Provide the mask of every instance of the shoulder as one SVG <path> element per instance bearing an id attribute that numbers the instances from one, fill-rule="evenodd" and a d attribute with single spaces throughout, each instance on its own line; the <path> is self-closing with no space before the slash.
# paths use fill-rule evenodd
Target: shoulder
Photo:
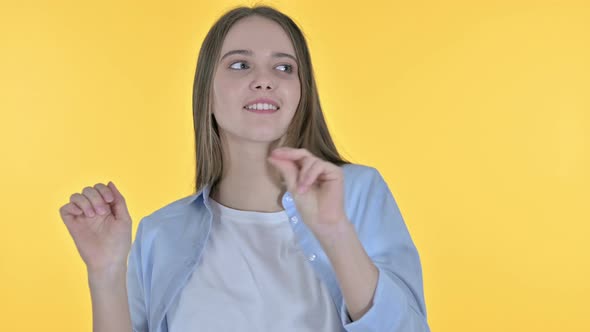
<path id="1" fill-rule="evenodd" d="M 388 204 L 397 205 L 389 187 L 381 173 L 374 167 L 357 164 L 347 164 L 342 166 L 344 174 L 344 192 L 345 203 L 348 208 L 355 211 L 358 209 L 364 210 L 368 206 L 375 209 L 383 208 L 383 201 Z"/>
<path id="2" fill-rule="evenodd" d="M 174 216 L 180 213 L 184 212 L 191 207 L 191 203 L 196 200 L 201 193 L 195 193 L 197 194 L 192 194 L 166 203 L 150 214 L 150 216 L 153 216 L 157 218 L 162 217 L 166 217 L 171 215 Z"/>
<path id="3" fill-rule="evenodd" d="M 345 176 L 352 177 L 360 176 L 363 177 L 370 177 L 375 176 L 378 171 L 377 169 L 371 166 L 359 164 L 351 163 L 347 164 L 345 164 L 341 166 L 345 175 Z"/>
<path id="4" fill-rule="evenodd" d="M 151 213 L 141 219 L 138 227 L 141 227 L 142 232 L 155 236 L 155 232 L 163 226 L 163 225 L 170 226 L 184 222 L 189 215 L 200 212 L 196 208 L 195 204 L 191 204 L 200 197 L 200 193 L 194 193 L 166 203 L 161 206 Z"/>
<path id="5" fill-rule="evenodd" d="M 345 164 L 341 166 L 344 174 L 345 187 L 347 191 L 352 190 L 367 189 L 375 185 L 377 185 L 383 182 L 383 178 L 380 173 L 377 169 L 371 166 L 364 165 L 351 163 L 352 164 Z"/>

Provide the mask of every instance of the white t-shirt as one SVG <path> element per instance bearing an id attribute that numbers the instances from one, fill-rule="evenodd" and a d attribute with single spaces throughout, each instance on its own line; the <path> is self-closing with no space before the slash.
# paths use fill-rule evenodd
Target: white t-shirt
<path id="1" fill-rule="evenodd" d="M 232 209 L 210 199 L 213 216 L 212 229 L 200 262 L 185 286 L 172 304 L 167 316 L 169 332 L 210 331 L 222 332 L 251 331 L 280 331 L 285 332 L 296 331 L 333 332 L 342 330 L 341 322 L 335 305 L 326 287 L 316 275 L 297 245 L 285 211 L 267 213 Z"/>

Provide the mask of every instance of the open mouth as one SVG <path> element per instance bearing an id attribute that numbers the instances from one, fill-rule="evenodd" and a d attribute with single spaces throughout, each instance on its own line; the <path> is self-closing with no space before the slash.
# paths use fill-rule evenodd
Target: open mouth
<path id="1" fill-rule="evenodd" d="M 281 107 L 270 104 L 262 104 L 261 103 L 257 104 L 247 105 L 243 107 L 245 110 L 256 113 L 273 113 L 279 110 L 280 108 Z"/>
<path id="2" fill-rule="evenodd" d="M 279 107 L 279 106 L 271 104 L 265 103 L 260 103 L 256 104 L 253 104 L 244 106 L 244 109 L 249 111 L 258 112 L 262 112 L 264 111 L 269 112 L 273 112 L 277 111 L 282 108 Z"/>

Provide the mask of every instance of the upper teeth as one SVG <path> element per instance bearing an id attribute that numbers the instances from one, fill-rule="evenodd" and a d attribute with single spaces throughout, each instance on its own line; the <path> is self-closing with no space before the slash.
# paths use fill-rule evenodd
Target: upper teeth
<path id="1" fill-rule="evenodd" d="M 256 103 L 258 104 L 254 104 L 248 105 L 246 107 L 247 109 L 266 110 L 270 109 L 277 110 L 277 106 L 271 104 L 265 103 Z"/>

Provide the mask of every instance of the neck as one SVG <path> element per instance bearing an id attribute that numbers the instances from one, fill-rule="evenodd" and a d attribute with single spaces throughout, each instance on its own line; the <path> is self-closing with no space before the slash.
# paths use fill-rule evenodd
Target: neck
<path id="1" fill-rule="evenodd" d="M 280 175 L 267 160 L 272 145 L 258 142 L 241 141 L 235 144 L 224 144 L 223 155 L 223 161 L 224 169 L 222 177 L 211 193 L 211 197 L 222 205 L 239 210 L 263 212 L 275 212 L 282 211 L 281 197 L 285 190 L 280 181 Z"/>

